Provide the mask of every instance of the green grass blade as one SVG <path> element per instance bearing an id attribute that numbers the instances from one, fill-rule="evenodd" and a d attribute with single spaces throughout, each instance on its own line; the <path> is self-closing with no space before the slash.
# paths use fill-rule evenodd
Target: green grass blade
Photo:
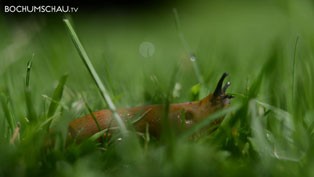
<path id="1" fill-rule="evenodd" d="M 58 117 L 61 115 L 57 113 L 58 114 L 55 114 L 52 116 L 46 119 L 45 121 L 41 122 L 39 127 L 42 128 L 46 126 L 46 125 L 50 125 L 50 123 Z"/>
<path id="2" fill-rule="evenodd" d="M 188 43 L 185 39 L 183 32 L 181 31 L 181 27 L 180 20 L 177 9 L 175 7 L 173 10 L 174 18 L 175 16 L 176 28 L 177 32 L 180 39 L 185 49 L 188 53 L 190 57 L 191 62 L 192 62 L 195 73 L 199 82 L 199 83 L 203 83 L 204 81 L 198 65 L 197 60 L 190 47 Z"/>
<path id="3" fill-rule="evenodd" d="M 10 129 L 10 135 L 12 135 L 15 129 L 16 125 L 16 123 L 11 113 L 9 106 L 9 102 L 7 97 L 4 93 L 0 93 L 0 99 L 2 106 L 3 111 Z"/>
<path id="4" fill-rule="evenodd" d="M 90 137 L 89 136 L 89 140 L 94 141 L 95 141 L 100 138 L 104 136 L 104 132 L 105 134 L 108 130 L 109 129 L 106 129 L 102 130 L 94 134 Z"/>
<path id="5" fill-rule="evenodd" d="M 262 70 L 259 74 L 257 78 L 251 85 L 249 88 L 249 90 L 247 94 L 248 94 L 247 97 L 248 95 L 248 100 L 252 99 L 257 97 L 261 87 L 264 76 L 264 72 L 265 74 L 264 70 L 266 69 L 263 69 Z M 264 67 L 265 68 L 265 65 Z"/>
<path id="6" fill-rule="evenodd" d="M 294 94 L 295 82 L 295 78 L 296 62 L 296 58 L 297 48 L 299 41 L 299 36 L 297 36 L 294 49 L 293 62 L 292 78 L 292 96 L 291 94 L 292 98 L 292 103 L 294 103 Z"/>
<path id="7" fill-rule="evenodd" d="M 91 115 L 97 126 L 99 132 L 100 130 L 101 132 L 101 128 L 100 125 L 95 116 L 92 110 L 86 101 L 85 100 L 85 105 L 88 110 L 89 114 Z"/>
<path id="8" fill-rule="evenodd" d="M 283 121 L 285 127 L 288 128 L 289 131 L 291 131 L 295 130 L 294 123 L 293 124 L 293 119 L 292 115 L 288 112 L 279 108 L 273 106 L 258 100 L 255 100 L 255 101 L 258 105 L 262 106 L 267 109 L 272 111 L 272 112 L 276 114 L 276 118 L 282 121 Z"/>
<path id="9" fill-rule="evenodd" d="M 30 75 L 31 71 L 30 73 L 32 66 L 32 60 L 29 60 L 27 64 L 26 80 L 26 81 L 25 85 L 26 83 L 26 87 L 29 87 L 30 83 Z"/>
<path id="10" fill-rule="evenodd" d="M 269 158 L 269 155 L 272 154 L 272 149 L 265 136 L 265 131 L 260 116 L 258 116 L 256 103 L 254 99 L 252 99 L 249 103 L 249 113 L 251 117 L 251 129 L 253 134 L 253 138 L 250 139 L 252 144 L 253 144 L 254 149 L 260 154 L 262 158 Z"/>
<path id="11" fill-rule="evenodd" d="M 116 108 L 112 101 L 106 88 L 99 77 L 90 60 L 78 37 L 74 29 L 68 19 L 64 19 L 64 21 L 68 29 L 73 42 L 78 51 L 79 54 L 83 62 L 94 80 L 101 94 L 108 106 L 114 118 L 117 122 L 121 132 L 124 137 L 127 133 L 127 129 L 124 123 L 119 115 L 116 111 Z"/>
<path id="12" fill-rule="evenodd" d="M 147 150 L 148 143 L 150 142 L 149 124 L 147 122 L 145 130 L 145 146 Z"/>
<path id="13" fill-rule="evenodd" d="M 32 60 L 29 60 L 27 64 L 26 78 L 25 81 L 25 95 L 27 111 L 28 115 L 27 116 L 30 122 L 34 122 L 37 121 L 37 117 L 36 112 L 33 106 L 34 105 L 33 102 L 31 94 L 30 81 L 30 77 L 32 65 Z"/>
<path id="14" fill-rule="evenodd" d="M 70 110 L 69 109 L 69 107 L 65 104 L 61 102 L 57 101 L 50 97 L 46 95 L 41 95 L 43 99 L 50 103 L 53 102 L 58 105 L 62 107 L 62 109 Z"/>
<path id="15" fill-rule="evenodd" d="M 28 118 L 30 122 L 34 122 L 37 121 L 37 116 L 35 110 L 33 106 L 34 105 L 33 102 L 31 95 L 31 89 L 29 88 L 25 88 L 25 97 L 26 101 L 27 113 L 28 113 L 27 118 Z"/>
<path id="16" fill-rule="evenodd" d="M 139 121 L 147 115 L 152 109 L 152 108 L 147 109 L 149 110 L 143 111 L 146 109 L 144 109 L 140 112 L 131 118 L 130 121 L 131 124 L 134 124 Z"/>
<path id="17" fill-rule="evenodd" d="M 51 102 L 49 107 L 47 116 L 48 118 L 54 115 L 59 105 L 59 103 L 62 97 L 63 93 L 64 86 L 68 77 L 68 74 L 64 74 L 66 75 L 63 75 L 59 81 L 58 85 L 55 90 L 53 94 L 52 100 L 56 100 Z"/>
<path id="18" fill-rule="evenodd" d="M 110 130 L 115 130 L 119 128 L 117 127 L 110 127 L 112 128 L 107 128 L 100 131 L 94 134 L 90 137 L 89 136 L 89 140 L 94 141 L 98 139 L 103 136 L 104 136 L 104 133 L 106 133 Z"/>
<path id="19" fill-rule="evenodd" d="M 225 109 L 221 110 L 213 114 L 212 114 L 206 118 L 202 120 L 196 124 L 194 125 L 181 135 L 180 139 L 185 139 L 191 136 L 197 132 L 198 132 L 203 128 L 204 128 L 210 124 L 210 123 L 219 118 L 222 117 L 228 113 L 231 112 L 238 110 L 240 107 L 239 105 L 235 105 Z"/>
<path id="20" fill-rule="evenodd" d="M 171 148 L 174 141 L 174 131 L 171 127 L 170 125 L 169 118 L 170 104 L 172 103 L 173 99 L 173 90 L 174 90 L 177 77 L 177 75 L 179 68 L 180 67 L 176 66 L 175 67 L 173 70 L 172 77 L 171 75 L 170 83 L 167 95 L 165 99 L 165 104 L 163 110 L 164 108 L 163 116 L 161 120 L 162 130 L 161 139 L 162 141 L 166 141 L 170 146 Z M 170 147 L 169 149 L 171 149 Z M 170 153 L 172 153 L 171 151 Z"/>

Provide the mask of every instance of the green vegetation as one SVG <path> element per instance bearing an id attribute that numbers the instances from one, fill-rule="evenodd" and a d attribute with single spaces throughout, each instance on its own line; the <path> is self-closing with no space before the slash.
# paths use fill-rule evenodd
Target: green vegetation
<path id="1" fill-rule="evenodd" d="M 125 13 L 106 12 L 91 14 L 71 14 L 72 29 L 68 20 L 66 26 L 62 17 L 25 17 L 24 19 L 0 16 L 0 105 L 0 176 L 191 176 L 314 176 L 314 150 L 314 31 L 313 27 L 314 3 L 306 0 L 292 1 L 248 1 L 242 0 L 237 2 L 227 1 L 216 3 L 212 2 L 184 3 L 175 10 L 168 8 L 153 12 Z M 211 115 L 189 130 L 177 135 L 169 128 L 159 141 L 147 133 L 139 134 L 134 132 L 129 122 L 120 125 L 119 129 L 125 136 L 120 140 L 121 134 L 113 134 L 111 138 L 104 137 L 101 142 L 92 141 L 111 129 L 97 134 L 79 144 L 66 141 L 68 122 L 93 111 L 108 108 L 114 111 L 116 107 L 131 107 L 142 105 L 161 103 L 167 104 L 191 101 L 212 93 L 220 77 L 223 72 L 229 72 L 227 80 L 233 83 L 227 91 L 235 96 L 229 108 Z M 223 121 L 212 134 L 192 135 L 222 115 L 226 115 Z M 146 53 L 140 49 L 143 42 L 150 42 L 154 48 L 149 45 Z M 83 45 L 79 44 L 76 32 Z M 138 116 L 135 121 L 142 117 Z"/>

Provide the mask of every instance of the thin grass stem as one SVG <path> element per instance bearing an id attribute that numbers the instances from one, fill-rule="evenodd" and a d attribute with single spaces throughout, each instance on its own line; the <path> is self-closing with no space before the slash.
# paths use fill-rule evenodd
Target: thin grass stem
<path id="1" fill-rule="evenodd" d="M 177 9 L 175 8 L 173 8 L 173 12 L 175 19 L 176 25 L 176 29 L 179 37 L 185 49 L 188 53 L 191 61 L 192 62 L 195 73 L 199 82 L 199 83 L 203 83 L 204 81 L 198 65 L 197 60 L 189 45 L 184 36 L 183 32 L 181 31 L 181 27 L 180 20 Z"/>
<path id="2" fill-rule="evenodd" d="M 110 97 L 108 92 L 106 88 L 99 77 L 90 60 L 78 37 L 76 33 L 69 20 L 68 19 L 64 19 L 64 21 L 68 29 L 73 42 L 85 66 L 88 70 L 93 79 L 103 98 L 112 113 L 113 116 L 116 121 L 123 136 L 126 136 L 127 132 L 128 132 L 126 127 L 124 123 L 119 115 L 116 110 L 116 108 L 111 98 Z"/>

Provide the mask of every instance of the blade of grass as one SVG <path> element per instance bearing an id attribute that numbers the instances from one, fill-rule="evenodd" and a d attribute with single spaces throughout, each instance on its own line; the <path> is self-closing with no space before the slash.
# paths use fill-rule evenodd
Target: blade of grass
<path id="1" fill-rule="evenodd" d="M 104 135 L 104 133 L 108 132 L 110 130 L 115 130 L 119 128 L 117 127 L 110 127 L 112 128 L 107 128 L 100 131 L 92 135 L 89 139 L 90 140 L 94 141 L 98 139 L 99 138 Z"/>
<path id="2" fill-rule="evenodd" d="M 88 110 L 89 113 L 92 117 L 98 129 L 98 132 L 102 131 L 101 130 L 100 124 L 99 123 L 92 110 L 88 104 L 86 100 L 85 102 L 84 100 L 85 106 Z M 101 142 L 104 142 L 104 136 L 101 136 Z"/>
<path id="3" fill-rule="evenodd" d="M 257 79 L 253 82 L 249 88 L 247 97 L 248 101 L 249 100 L 257 97 L 261 87 L 262 83 L 265 73 L 265 67 L 266 69 L 265 65 L 264 67 L 257 77 Z"/>
<path id="4" fill-rule="evenodd" d="M 27 66 L 26 76 L 25 83 L 25 95 L 27 111 L 28 115 L 27 116 L 30 122 L 34 122 L 37 121 L 37 117 L 36 112 L 33 106 L 34 105 L 33 102 L 31 94 L 30 81 L 30 77 L 32 65 L 32 59 L 28 61 Z"/>
<path id="5" fill-rule="evenodd" d="M 10 133 L 10 137 L 12 135 L 16 127 L 16 123 L 11 113 L 9 106 L 9 102 L 7 97 L 4 93 L 0 93 L 0 100 L 2 104 L 2 108 L 4 112 L 4 114 L 6 118 L 7 122 L 9 126 Z"/>
<path id="6" fill-rule="evenodd" d="M 296 58 L 297 48 L 299 40 L 299 34 L 296 39 L 294 50 L 293 61 L 292 80 L 292 95 L 291 93 L 292 97 L 292 103 L 294 103 L 294 94 L 295 82 L 295 78 L 296 62 Z"/>
<path id="7" fill-rule="evenodd" d="M 249 138 L 255 150 L 256 149 L 258 153 L 259 151 L 260 157 L 261 157 L 267 160 L 267 158 L 271 157 L 275 158 L 279 160 L 283 160 L 287 161 L 298 162 L 304 157 L 302 153 L 296 156 L 292 154 L 284 153 L 284 152 L 288 151 L 289 147 L 284 147 L 283 146 L 284 150 L 281 150 L 279 146 L 279 149 L 275 143 L 277 141 L 269 141 L 269 137 L 271 137 L 271 132 L 267 132 L 266 127 L 265 129 L 262 121 L 262 117 L 258 113 L 257 109 L 259 104 L 267 106 L 277 112 L 277 115 L 284 114 L 284 115 L 289 117 L 287 112 L 284 111 L 269 105 L 260 102 L 255 99 L 252 99 L 249 103 L 249 112 L 251 119 L 251 127 L 253 135 L 253 137 Z M 293 143 L 293 140 L 291 139 L 289 134 L 285 133 L 285 138 L 289 139 L 289 143 Z"/>
<path id="8" fill-rule="evenodd" d="M 286 128 L 288 128 L 289 131 L 293 131 L 295 128 L 293 121 L 293 119 L 292 115 L 288 112 L 281 109 L 268 104 L 258 100 L 255 100 L 256 103 L 270 110 L 277 115 L 276 118 L 280 120 L 284 121 L 284 124 Z"/>
<path id="9" fill-rule="evenodd" d="M 88 56 L 79 39 L 76 33 L 69 20 L 68 19 L 64 19 L 64 20 L 73 42 L 83 62 L 88 70 L 100 92 L 104 100 L 107 104 L 114 118 L 117 122 L 121 132 L 123 136 L 126 136 L 128 131 L 124 123 L 119 115 L 116 110 L 116 108 L 112 101 L 106 88 L 103 84 L 92 64 Z"/>
<path id="10" fill-rule="evenodd" d="M 179 68 L 180 67 L 176 66 L 175 67 L 173 70 L 172 77 L 171 75 L 170 83 L 169 87 L 168 92 L 165 99 L 165 104 L 162 120 L 161 122 L 162 126 L 162 130 L 161 139 L 164 141 L 169 142 L 167 143 L 171 146 L 168 147 L 172 147 L 174 136 L 173 138 L 174 133 L 173 129 L 170 127 L 169 120 L 169 115 L 170 105 L 173 100 L 173 94 L 172 94 L 175 87 L 175 82 L 177 78 L 177 75 Z M 170 153 L 172 153 L 171 151 Z"/>
<path id="11" fill-rule="evenodd" d="M 100 125 L 95 116 L 92 110 L 86 101 L 84 101 L 85 105 L 88 110 L 89 114 L 91 115 L 97 126 L 99 132 L 100 130 L 101 132 L 101 128 Z"/>
<path id="12" fill-rule="evenodd" d="M 131 124 L 133 124 L 139 121 L 147 115 L 152 109 L 153 108 L 150 108 L 144 112 L 144 110 L 140 112 L 134 116 L 130 119 Z"/>
<path id="13" fill-rule="evenodd" d="M 32 59 L 28 61 L 27 65 L 26 80 L 26 84 L 25 82 L 27 89 L 29 87 L 30 83 L 30 73 L 32 66 Z"/>
<path id="14" fill-rule="evenodd" d="M 173 12 L 175 19 L 176 29 L 179 37 L 185 49 L 188 53 L 190 57 L 191 62 L 192 62 L 195 73 L 198 79 L 199 83 L 203 83 L 204 81 L 198 65 L 196 58 L 191 49 L 188 43 L 185 39 L 183 32 L 181 31 L 181 27 L 180 20 L 177 9 L 175 8 L 173 8 Z"/>
<path id="15" fill-rule="evenodd" d="M 59 103 L 62 97 L 63 93 L 64 86 L 68 77 L 68 74 L 64 74 L 59 81 L 58 85 L 55 90 L 53 94 L 52 100 L 54 100 L 55 101 L 51 101 L 48 111 L 47 117 L 49 118 L 50 117 L 54 115 L 59 105 Z"/>
<path id="16" fill-rule="evenodd" d="M 109 69 L 107 59 L 105 55 L 103 60 L 104 64 L 105 65 L 103 65 L 105 69 L 104 68 L 105 74 L 104 76 L 105 80 L 105 85 L 107 85 L 109 90 L 107 91 L 110 93 L 112 93 L 113 97 L 117 97 L 116 96 L 113 89 L 112 88 L 112 81 Z M 115 101 L 114 99 L 113 101 Z"/>
<path id="17" fill-rule="evenodd" d="M 150 141 L 149 125 L 150 124 L 146 123 L 145 134 L 145 149 L 147 149 L 148 145 L 148 144 Z"/>
<path id="18" fill-rule="evenodd" d="M 180 139 L 185 139 L 191 136 L 197 132 L 198 132 L 203 128 L 204 128 L 210 124 L 210 123 L 219 118 L 227 114 L 227 113 L 235 111 L 239 109 L 240 107 L 240 105 L 235 105 L 225 109 L 221 110 L 213 114 L 212 114 L 206 118 L 202 120 L 196 124 L 194 125 L 185 132 L 180 136 Z"/>
<path id="19" fill-rule="evenodd" d="M 254 99 L 252 99 L 249 103 L 249 113 L 251 117 L 251 127 L 253 135 L 253 138 L 250 138 L 251 143 L 252 143 L 255 150 L 259 153 L 262 158 L 269 158 L 270 154 L 272 154 L 273 151 L 265 136 L 264 128 L 260 118 L 262 117 L 258 116 L 256 103 Z"/>
<path id="20" fill-rule="evenodd" d="M 50 124 L 50 122 L 51 122 L 62 114 L 58 113 L 60 114 L 56 113 L 58 114 L 55 114 L 52 116 L 46 119 L 45 121 L 41 122 L 39 127 L 42 128 L 45 126 Z"/>
<path id="21" fill-rule="evenodd" d="M 50 103 L 53 102 L 58 105 L 62 107 L 62 109 L 70 110 L 69 109 L 69 107 L 63 103 L 61 102 L 59 102 L 50 97 L 46 95 L 41 95 L 44 101 L 46 101 Z"/>

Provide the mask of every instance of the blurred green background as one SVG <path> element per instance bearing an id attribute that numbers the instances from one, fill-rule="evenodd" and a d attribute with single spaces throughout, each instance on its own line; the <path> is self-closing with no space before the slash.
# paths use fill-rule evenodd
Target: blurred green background
<path id="1" fill-rule="evenodd" d="M 190 52 L 194 53 L 199 71 L 203 80 L 200 98 L 213 91 L 219 78 L 224 71 L 230 73 L 228 79 L 232 84 L 228 91 L 236 97 L 230 104 L 239 106 L 236 110 L 228 113 L 226 119 L 215 133 L 190 141 L 181 141 L 169 138 L 166 142 L 155 141 L 147 142 L 137 138 L 121 143 L 114 142 L 105 147 L 94 142 L 87 141 L 79 145 L 65 146 L 65 135 L 67 124 L 70 120 L 88 113 L 83 101 L 84 97 L 94 111 L 106 108 L 94 83 L 83 64 L 73 44 L 63 21 L 64 16 L 33 14 L 25 16 L 4 15 L 0 16 L 0 84 L 2 104 L 0 115 L 0 176 L 94 176 L 98 175 L 119 176 L 190 176 L 195 175 L 218 176 L 313 176 L 313 160 L 314 96 L 313 92 L 314 62 L 314 4 L 311 0 L 241 1 L 223 1 L 185 1 L 172 3 L 161 7 L 131 10 L 119 9 L 71 14 L 70 19 L 100 77 L 109 89 L 110 95 L 117 107 L 131 107 L 148 104 L 163 103 L 171 85 L 171 77 L 177 69 L 175 80 L 177 94 L 172 98 L 172 103 L 191 101 L 191 88 L 200 82 L 189 56 Z M 66 73 L 69 75 L 54 123 L 54 128 L 60 132 L 57 136 L 57 143 L 52 147 L 47 148 L 45 140 L 47 131 L 27 121 L 32 119 L 27 111 L 32 108 L 40 122 L 46 122 L 51 98 L 60 78 Z M 13 131 L 9 129 L 8 116 L 21 125 L 20 134 L 16 143 L 9 144 Z M 25 88 L 26 68 L 28 60 L 32 60 L 30 83 L 31 103 L 27 101 Z M 174 19 L 173 6 L 178 10 L 179 22 Z M 185 41 L 189 47 L 188 51 L 180 39 L 180 34 L 184 35 Z"/>

